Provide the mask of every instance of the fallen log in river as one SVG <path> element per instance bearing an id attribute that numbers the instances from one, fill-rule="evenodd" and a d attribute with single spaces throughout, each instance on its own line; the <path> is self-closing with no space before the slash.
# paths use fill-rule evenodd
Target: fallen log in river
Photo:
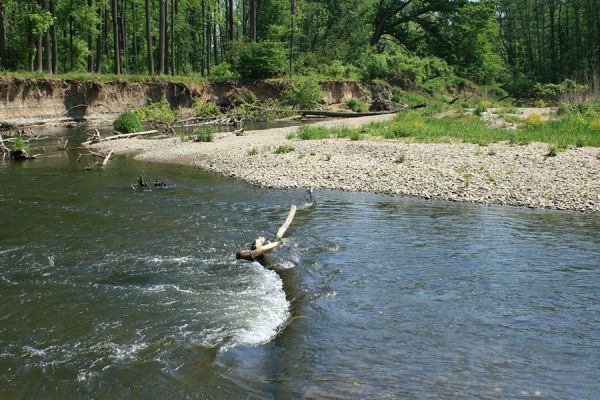
<path id="1" fill-rule="evenodd" d="M 236 259 L 242 259 L 251 261 L 259 259 L 268 253 L 279 247 L 283 246 L 284 242 L 283 237 L 285 233 L 291 224 L 295 215 L 297 207 L 292 205 L 289 213 L 284 223 L 279 229 L 273 242 L 266 242 L 266 238 L 262 237 L 258 237 L 253 243 L 251 250 L 238 251 L 236 254 Z"/>

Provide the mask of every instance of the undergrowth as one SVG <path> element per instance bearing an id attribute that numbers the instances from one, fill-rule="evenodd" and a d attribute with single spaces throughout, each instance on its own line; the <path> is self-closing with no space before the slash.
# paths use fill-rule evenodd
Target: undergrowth
<path id="1" fill-rule="evenodd" d="M 305 140 L 316 140 L 330 138 L 358 138 L 367 135 L 389 139 L 402 139 L 414 142 L 433 143 L 463 142 L 484 145 L 497 142 L 507 141 L 513 144 L 523 145 L 535 142 L 541 142 L 551 144 L 557 147 L 578 146 L 600 147 L 600 118 L 594 113 L 584 115 L 578 114 L 569 114 L 558 120 L 541 121 L 536 115 L 514 129 L 490 128 L 475 115 L 457 115 L 441 117 L 432 114 L 430 110 L 411 110 L 402 112 L 391 122 L 374 123 L 358 129 L 344 128 L 328 128 L 309 126 L 301 126 L 294 138 Z"/>

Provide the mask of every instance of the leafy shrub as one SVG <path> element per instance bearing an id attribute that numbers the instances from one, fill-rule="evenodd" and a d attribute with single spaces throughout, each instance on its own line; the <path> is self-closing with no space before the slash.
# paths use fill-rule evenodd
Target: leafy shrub
<path id="1" fill-rule="evenodd" d="M 295 150 L 294 147 L 287 145 L 282 145 L 278 147 L 277 147 L 274 153 L 277 154 L 284 154 L 292 152 Z"/>
<path id="2" fill-rule="evenodd" d="M 232 67 L 228 62 L 223 62 L 219 64 L 214 66 L 213 65 L 210 76 L 212 79 L 221 80 L 231 79 L 234 77 L 234 73 L 232 71 Z"/>
<path id="3" fill-rule="evenodd" d="M 18 151 L 26 151 L 28 147 L 26 142 L 21 135 L 17 135 L 13 143 L 13 150 Z"/>
<path id="4" fill-rule="evenodd" d="M 256 147 L 252 147 L 254 148 L 248 150 L 247 153 L 248 156 L 253 156 L 258 154 L 259 152 L 259 151 Z"/>
<path id="5" fill-rule="evenodd" d="M 284 49 L 281 43 L 267 41 L 257 43 L 251 43 L 243 45 L 240 49 L 235 65 L 235 70 L 242 80 L 264 79 L 278 76 L 285 69 L 286 61 Z"/>
<path id="6" fill-rule="evenodd" d="M 407 89 L 431 80 L 435 78 L 443 78 L 443 82 L 448 82 L 454 79 L 454 75 L 450 66 L 442 59 L 432 56 L 422 58 L 409 53 L 401 46 L 387 42 L 383 50 L 378 52 L 372 50 L 364 54 L 358 61 L 362 71 L 363 79 L 368 80 L 381 79 L 396 83 L 405 89 Z"/>
<path id="7" fill-rule="evenodd" d="M 346 104 L 347 107 L 351 110 L 357 112 L 366 112 L 368 109 L 365 103 L 359 100 L 355 99 L 350 99 Z"/>
<path id="8" fill-rule="evenodd" d="M 169 123 L 175 121 L 177 117 L 177 113 L 171 109 L 169 104 L 166 99 L 163 99 L 159 102 L 151 102 L 145 107 L 135 110 L 135 113 L 140 121 L 157 121 L 165 123 Z"/>
<path id="9" fill-rule="evenodd" d="M 482 105 L 478 105 L 474 111 L 474 114 L 478 116 L 481 116 L 485 111 L 486 113 L 486 108 Z"/>
<path id="10" fill-rule="evenodd" d="M 287 88 L 282 92 L 282 101 L 286 104 L 292 106 L 292 109 L 298 108 L 303 109 L 312 109 L 316 107 L 318 103 L 322 101 L 325 96 L 319 83 L 313 80 L 305 79 L 296 79 L 298 80 L 291 81 Z"/>
<path id="11" fill-rule="evenodd" d="M 130 133 L 139 132 L 143 130 L 143 126 L 137 114 L 132 112 L 126 112 L 121 114 L 120 114 L 118 118 L 114 121 L 113 126 L 116 131 L 122 133 Z"/>
<path id="12" fill-rule="evenodd" d="M 541 115 L 539 114 L 529 114 L 526 120 L 526 124 L 530 126 L 531 127 L 540 126 L 544 124 L 544 120 L 543 120 Z"/>
<path id="13" fill-rule="evenodd" d="M 194 134 L 195 136 L 194 141 L 197 142 L 211 142 L 214 140 L 214 136 L 215 130 L 213 127 L 199 127 L 194 130 Z"/>
<path id="14" fill-rule="evenodd" d="M 257 99 L 253 92 L 247 89 L 244 89 L 233 98 L 232 104 L 237 107 L 245 105 L 251 105 L 256 104 L 257 100 Z"/>
<path id="15" fill-rule="evenodd" d="M 222 114 L 219 108 L 216 104 L 208 102 L 204 104 L 200 99 L 196 98 L 193 101 L 193 108 L 196 116 L 199 117 L 206 118 L 223 115 Z"/>

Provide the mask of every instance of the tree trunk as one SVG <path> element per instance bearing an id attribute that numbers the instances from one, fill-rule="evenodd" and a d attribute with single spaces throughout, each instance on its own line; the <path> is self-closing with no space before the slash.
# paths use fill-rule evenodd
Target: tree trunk
<path id="1" fill-rule="evenodd" d="M 176 76 L 176 56 L 175 33 L 175 14 L 176 10 L 175 5 L 175 0 L 171 0 L 171 16 L 170 14 L 171 22 L 171 28 L 170 26 L 171 32 L 171 75 Z"/>
<path id="2" fill-rule="evenodd" d="M 150 5 L 150 0 L 145 0 L 145 8 L 146 30 L 147 57 L 147 68 L 150 75 L 154 75 L 154 65 L 152 51 L 153 46 L 152 43 L 151 20 Z"/>
<path id="3" fill-rule="evenodd" d="M 73 17 L 69 15 L 69 27 L 68 25 L 69 33 L 69 55 L 70 71 L 74 71 L 74 48 L 73 43 L 74 45 L 73 38 Z"/>
<path id="4" fill-rule="evenodd" d="M 291 0 L 291 33 L 290 38 L 289 61 L 289 73 L 291 77 L 293 74 L 293 56 L 294 46 L 295 24 L 295 0 Z"/>
<path id="5" fill-rule="evenodd" d="M 8 65 L 6 41 L 6 37 L 4 17 L 4 4 L 0 2 L 0 66 L 4 69 L 8 69 Z"/>
<path id="6" fill-rule="evenodd" d="M 213 12 L 213 27 L 212 25 L 213 30 L 212 34 L 213 38 L 214 59 L 215 66 L 219 64 L 219 53 L 218 42 L 217 31 L 216 16 Z"/>
<path id="7" fill-rule="evenodd" d="M 51 73 L 52 73 L 52 50 L 50 44 L 50 33 L 48 29 L 44 34 L 44 45 L 46 64 L 46 72 Z M 48 9 L 48 6 L 46 0 L 41 0 L 40 3 L 41 7 L 44 11 Z"/>
<path id="8" fill-rule="evenodd" d="M 50 31 L 52 42 L 52 73 L 57 75 L 58 71 L 58 44 L 56 26 L 55 22 L 50 26 Z M 56 0 L 50 0 L 50 11 L 52 16 L 56 19 Z"/>
<path id="9" fill-rule="evenodd" d="M 257 0 L 250 0 L 250 36 L 251 42 L 256 43 L 257 39 Z"/>
<path id="10" fill-rule="evenodd" d="M 159 0 L 159 64 L 158 68 L 159 68 L 158 74 L 163 75 L 165 71 L 165 41 L 166 37 L 165 36 L 166 18 L 165 13 L 166 9 L 165 0 Z"/>
<path id="11" fill-rule="evenodd" d="M 170 70 L 170 35 L 169 31 L 170 21 L 169 22 L 170 14 L 169 4 L 168 0 L 165 0 L 164 3 L 165 12 L 164 16 L 165 20 L 165 25 L 164 29 L 165 35 L 165 64 L 164 69 L 165 69 L 164 73 L 168 75 Z"/>
<path id="12" fill-rule="evenodd" d="M 122 64 L 122 69 L 124 73 L 128 73 L 129 69 L 128 43 L 127 34 L 127 23 L 126 8 L 127 0 L 122 0 L 121 15 L 121 27 L 120 31 L 121 35 L 121 48 L 123 53 Z"/>
<path id="13" fill-rule="evenodd" d="M 118 13 L 117 4 L 117 0 L 112 0 L 112 12 L 113 26 L 114 60 L 115 65 L 114 66 L 114 70 L 115 74 L 120 75 L 121 71 L 120 49 L 119 42 L 119 27 L 117 15 Z"/>
<path id="14" fill-rule="evenodd" d="M 90 26 L 90 29 L 87 36 L 88 55 L 87 64 L 87 69 L 89 73 L 92 73 L 94 69 L 93 68 L 93 59 L 94 61 L 93 52 L 93 35 Z M 88 0 L 88 6 L 91 10 L 93 7 L 93 0 Z"/>
<path id="15" fill-rule="evenodd" d="M 211 73 L 212 55 L 211 57 L 212 49 L 212 19 L 211 21 L 210 16 L 209 14 L 206 26 L 206 44 L 205 42 L 206 49 L 207 71 L 207 75 L 210 75 Z M 207 10 L 210 15 L 210 8 Z"/>
<path id="16" fill-rule="evenodd" d="M 228 0 L 228 29 L 229 41 L 232 42 L 234 41 L 235 32 L 234 29 L 234 7 L 233 0 Z"/>
<path id="17" fill-rule="evenodd" d="M 139 58 L 139 51 L 137 33 L 138 24 L 137 23 L 137 17 L 135 5 L 135 1 L 132 1 L 131 5 L 132 17 L 132 22 L 133 26 L 132 28 L 133 36 L 132 40 L 134 57 L 133 55 L 134 62 L 133 64 L 133 68 L 137 73 L 139 70 L 138 60 Z"/>
<path id="18" fill-rule="evenodd" d="M 41 35 L 38 35 L 37 46 L 37 71 L 39 72 L 43 72 L 43 35 L 39 34 Z"/>
<path id="19" fill-rule="evenodd" d="M 97 26 L 98 31 L 96 41 L 96 68 L 95 70 L 99 75 L 102 71 L 102 64 L 103 46 L 103 28 L 104 30 L 103 18 L 104 12 L 101 6 L 98 11 L 99 15 L 99 22 Z"/>

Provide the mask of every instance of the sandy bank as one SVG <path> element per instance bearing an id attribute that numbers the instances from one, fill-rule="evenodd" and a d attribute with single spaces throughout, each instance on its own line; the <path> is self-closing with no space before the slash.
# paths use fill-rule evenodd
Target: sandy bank
<path id="1" fill-rule="evenodd" d="M 182 143 L 176 138 L 157 140 L 128 139 L 103 143 L 97 146 L 105 150 L 112 149 L 118 153 L 137 152 L 136 159 L 158 162 L 192 165 L 204 170 L 246 181 L 259 186 L 279 188 L 308 187 L 371 192 L 470 202 L 596 212 L 600 212 L 600 150 L 595 148 L 573 148 L 546 159 L 549 145 L 538 143 L 523 146 L 498 143 L 483 147 L 472 144 L 418 144 L 384 140 L 363 140 L 331 139 L 315 141 L 287 140 L 287 135 L 297 129 L 293 127 L 249 132 L 243 137 L 228 135 L 217 138 L 214 143 Z M 388 115 L 316 123 L 323 126 L 361 126 L 367 123 L 394 118 Z M 295 151 L 285 154 L 275 154 L 274 150 L 281 145 L 293 146 Z"/>

